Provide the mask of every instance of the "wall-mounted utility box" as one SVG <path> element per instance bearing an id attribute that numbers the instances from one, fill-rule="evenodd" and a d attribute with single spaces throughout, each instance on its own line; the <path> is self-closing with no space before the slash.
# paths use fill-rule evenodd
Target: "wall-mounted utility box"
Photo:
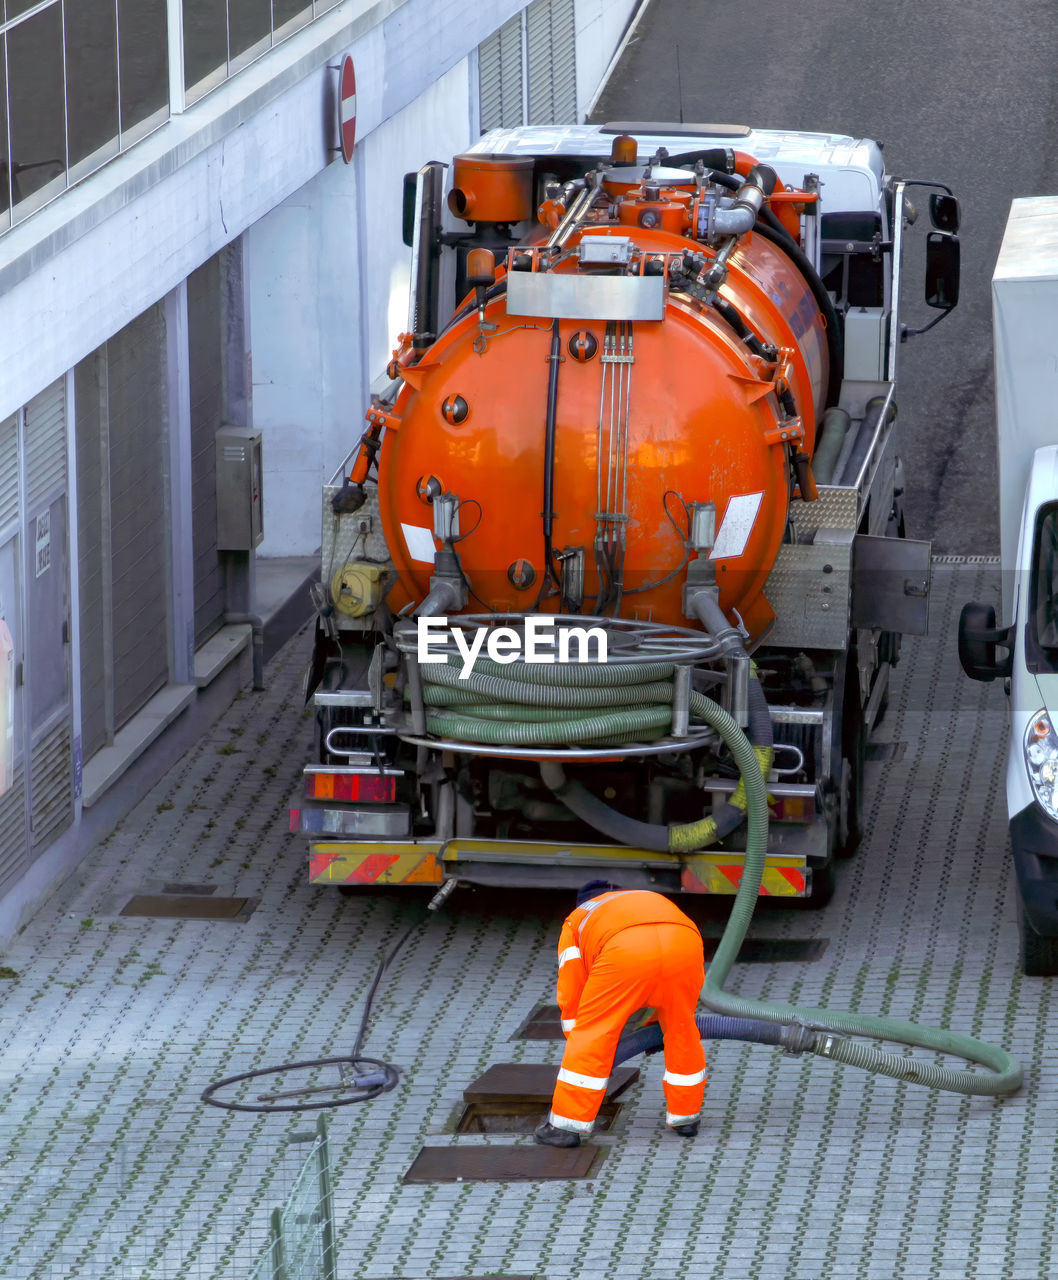
<path id="1" fill-rule="evenodd" d="M 247 551 L 255 548 L 263 539 L 262 474 L 262 435 L 260 431 L 234 426 L 222 426 L 216 436 L 217 550 Z"/>

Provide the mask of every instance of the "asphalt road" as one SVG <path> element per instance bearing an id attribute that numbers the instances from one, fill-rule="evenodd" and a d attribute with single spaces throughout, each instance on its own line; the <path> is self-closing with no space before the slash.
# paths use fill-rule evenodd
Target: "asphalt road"
<path id="1" fill-rule="evenodd" d="M 879 0 L 871 5 L 825 0 L 799 8 L 771 0 L 747 8 L 740 0 L 651 0 L 593 115 L 594 120 L 624 119 L 738 122 L 760 127 L 847 133 L 883 141 L 889 171 L 900 177 L 938 179 L 951 187 L 962 200 L 962 289 L 959 307 L 931 332 L 903 346 L 898 388 L 909 536 L 932 538 L 937 554 L 997 554 L 998 546 L 990 282 L 1012 197 L 1058 193 L 1058 32 L 1052 0 L 1013 0 L 1001 7 L 988 0 Z M 905 319 L 913 324 L 934 314 L 917 305 Z M 917 266 L 911 256 L 905 288 L 911 298 Z M 922 241 L 927 220 L 922 203 L 915 239 Z"/>

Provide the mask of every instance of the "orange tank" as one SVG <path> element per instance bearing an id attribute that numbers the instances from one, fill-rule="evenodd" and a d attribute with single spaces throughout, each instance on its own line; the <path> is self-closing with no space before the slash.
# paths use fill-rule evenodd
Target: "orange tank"
<path id="1" fill-rule="evenodd" d="M 712 552 L 724 610 L 738 612 L 756 641 L 773 616 L 762 591 L 782 540 L 792 490 L 794 453 L 811 453 L 829 374 L 824 323 L 808 283 L 784 252 L 764 236 L 749 232 L 734 247 L 719 297 L 778 358 L 756 356 L 720 312 L 678 289 L 665 290 L 663 319 L 617 323 L 573 317 L 557 319 L 561 354 L 555 402 L 552 540 L 555 573 L 563 556 L 583 556 L 585 614 L 600 597 L 623 615 L 688 626 L 681 599 L 690 505 L 712 502 L 718 536 Z M 542 590 L 546 576 L 543 505 L 549 372 L 553 333 L 551 316 L 509 315 L 503 292 L 486 303 L 483 315 L 472 305 L 404 375 L 407 380 L 387 427 L 379 461 L 379 500 L 384 533 L 401 582 L 391 601 L 422 600 L 429 588 L 432 515 L 426 484 L 460 496 L 458 554 L 471 591 L 467 612 L 546 611 L 559 608 L 558 593 Z M 594 236 L 630 238 L 643 271 L 691 250 L 708 263 L 711 252 L 673 228 L 687 221 L 688 196 L 664 191 L 664 203 L 630 191 L 627 212 L 574 233 L 554 274 L 588 272 L 569 251 Z M 620 595 L 613 591 L 613 561 L 597 555 L 599 540 L 620 544 Z M 642 226 L 642 214 L 661 208 L 655 226 Z"/>

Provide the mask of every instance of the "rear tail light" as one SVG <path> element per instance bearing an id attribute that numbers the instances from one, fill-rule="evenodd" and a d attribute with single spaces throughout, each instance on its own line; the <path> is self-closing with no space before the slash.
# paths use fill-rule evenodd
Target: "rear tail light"
<path id="1" fill-rule="evenodd" d="M 396 778 L 390 775 L 313 772 L 305 774 L 305 798 L 312 800 L 333 800 L 343 802 L 364 802 L 387 803 L 394 801 L 396 796 Z"/>
<path id="2" fill-rule="evenodd" d="M 816 811 L 814 796 L 775 796 L 770 798 L 769 805 L 769 816 L 774 821 L 785 822 L 808 823 L 814 820 Z"/>

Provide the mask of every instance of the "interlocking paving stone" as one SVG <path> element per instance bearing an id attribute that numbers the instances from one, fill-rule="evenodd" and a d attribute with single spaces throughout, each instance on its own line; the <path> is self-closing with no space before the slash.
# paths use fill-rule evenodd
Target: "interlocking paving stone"
<path id="1" fill-rule="evenodd" d="M 739 994 L 902 1016 L 967 1031 L 1010 1048 L 1026 1063 L 1027 1087 L 1006 1101 L 936 1094 L 819 1060 L 789 1059 L 762 1046 L 711 1043 L 703 1132 L 691 1143 L 666 1133 L 659 1058 L 642 1059 L 613 1132 L 594 1139 L 606 1156 L 586 1182 L 403 1185 L 402 1178 L 422 1146 L 486 1147 L 499 1138 L 450 1133 L 465 1087 L 498 1061 L 558 1066 L 561 1043 L 511 1040 L 534 1006 L 553 1001 L 556 928 L 569 905 L 461 889 L 408 943 L 381 985 L 365 1049 L 405 1068 L 398 1088 L 373 1102 L 332 1112 L 331 1131 L 342 1280 L 525 1273 L 541 1280 L 768 1280 L 1058 1277 L 1054 1232 L 1058 1213 L 1058 979 L 1028 979 L 1016 971 L 1017 936 L 1003 803 L 1006 702 L 999 688 L 970 683 L 958 671 L 953 626 L 964 600 L 997 598 L 996 566 L 936 566 L 931 637 L 906 642 L 879 741 L 907 743 L 903 756 L 869 762 L 867 842 L 839 871 L 836 898 L 822 913 L 770 910 L 754 919 L 754 938 L 830 940 L 819 960 L 736 965 L 728 986 Z M 286 812 L 311 749 L 311 723 L 299 696 L 308 638 L 300 636 L 269 664 L 265 692 L 245 694 L 62 886 L 0 958 L 19 978 L 0 983 L 0 1275 L 6 1280 L 223 1280 L 247 1273 L 299 1162 L 283 1139 L 307 1127 L 304 1117 L 234 1115 L 201 1106 L 197 1096 L 209 1081 L 255 1067 L 349 1049 L 379 954 L 423 909 L 394 890 L 351 898 L 306 885 L 304 842 L 286 833 Z M 118 917 L 132 894 L 194 885 L 260 901 L 245 923 Z"/>

